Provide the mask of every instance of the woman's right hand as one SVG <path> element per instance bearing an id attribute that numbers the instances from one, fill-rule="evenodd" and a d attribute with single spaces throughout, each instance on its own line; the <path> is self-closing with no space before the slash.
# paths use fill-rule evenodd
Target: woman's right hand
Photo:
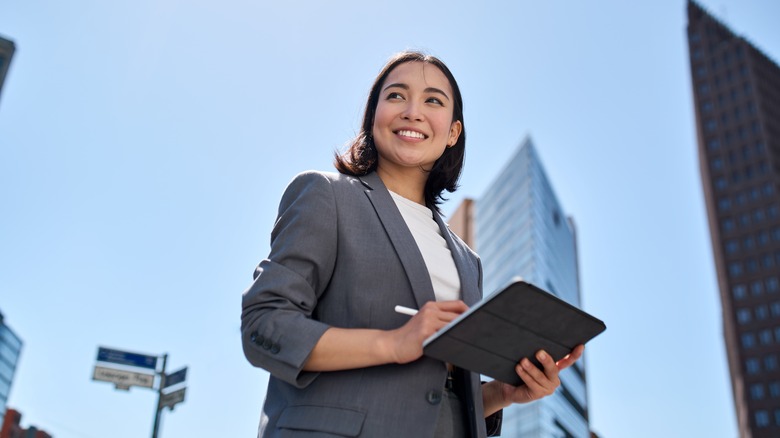
<path id="1" fill-rule="evenodd" d="M 467 310 L 468 306 L 462 301 L 457 300 L 453 301 L 428 302 L 403 326 L 389 332 L 389 344 L 394 362 L 402 364 L 411 362 L 421 357 L 423 353 L 423 341 Z"/>

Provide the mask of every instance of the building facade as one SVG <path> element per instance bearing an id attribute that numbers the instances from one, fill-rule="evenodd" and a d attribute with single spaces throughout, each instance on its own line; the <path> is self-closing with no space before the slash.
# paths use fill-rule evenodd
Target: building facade
<path id="1" fill-rule="evenodd" d="M 16 410 L 8 408 L 6 411 L 2 425 L 0 428 L 0 438 L 53 438 L 50 434 L 33 426 L 25 428 L 21 426 L 21 422 L 22 414 Z"/>
<path id="2" fill-rule="evenodd" d="M 6 403 L 8 398 L 16 367 L 22 347 L 22 340 L 5 324 L 3 315 L 0 312 L 0 418 L 4 418 L 6 408 Z"/>
<path id="3" fill-rule="evenodd" d="M 780 194 L 777 186 L 780 175 L 780 69 L 777 64 L 744 38 L 738 35 L 696 3 L 689 0 L 687 7 L 688 20 L 687 33 L 698 144 L 699 164 L 722 306 L 723 329 L 739 432 L 741 438 L 780 437 Z"/>
<path id="4" fill-rule="evenodd" d="M 487 295 L 518 276 L 556 295 L 573 305 L 580 307 L 580 298 L 576 236 L 573 221 L 564 214 L 530 139 L 526 139 L 481 198 L 461 204 L 452 216 L 449 226 L 480 254 L 483 265 L 484 291 Z M 505 410 L 501 437 L 514 438 L 588 438 L 590 434 L 588 418 L 584 359 L 560 374 L 562 386 L 551 396 L 529 404 L 511 406 Z"/>

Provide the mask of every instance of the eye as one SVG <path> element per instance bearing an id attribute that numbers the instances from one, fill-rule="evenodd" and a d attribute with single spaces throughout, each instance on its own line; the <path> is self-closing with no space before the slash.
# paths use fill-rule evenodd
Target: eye
<path id="1" fill-rule="evenodd" d="M 388 100 L 398 100 L 403 99 L 403 96 L 398 92 L 389 92 L 386 98 Z"/>
<path id="2" fill-rule="evenodd" d="M 434 97 L 430 97 L 425 101 L 428 103 L 432 103 L 440 106 L 444 106 L 444 105 L 441 99 Z"/>

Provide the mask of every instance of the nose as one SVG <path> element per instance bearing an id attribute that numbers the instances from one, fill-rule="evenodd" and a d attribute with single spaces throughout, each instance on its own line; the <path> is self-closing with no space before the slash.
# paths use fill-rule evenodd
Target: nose
<path id="1" fill-rule="evenodd" d="M 419 104 L 413 102 L 409 102 L 404 109 L 401 115 L 402 119 L 407 120 L 416 121 L 420 121 L 425 120 Z"/>

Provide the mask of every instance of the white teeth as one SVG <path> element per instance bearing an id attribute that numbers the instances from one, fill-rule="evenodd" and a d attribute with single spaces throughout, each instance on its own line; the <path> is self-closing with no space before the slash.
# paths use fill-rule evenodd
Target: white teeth
<path id="1" fill-rule="evenodd" d="M 400 130 L 399 132 L 398 130 L 398 135 L 415 138 L 423 139 L 426 137 L 421 133 L 417 132 L 408 130 Z"/>

